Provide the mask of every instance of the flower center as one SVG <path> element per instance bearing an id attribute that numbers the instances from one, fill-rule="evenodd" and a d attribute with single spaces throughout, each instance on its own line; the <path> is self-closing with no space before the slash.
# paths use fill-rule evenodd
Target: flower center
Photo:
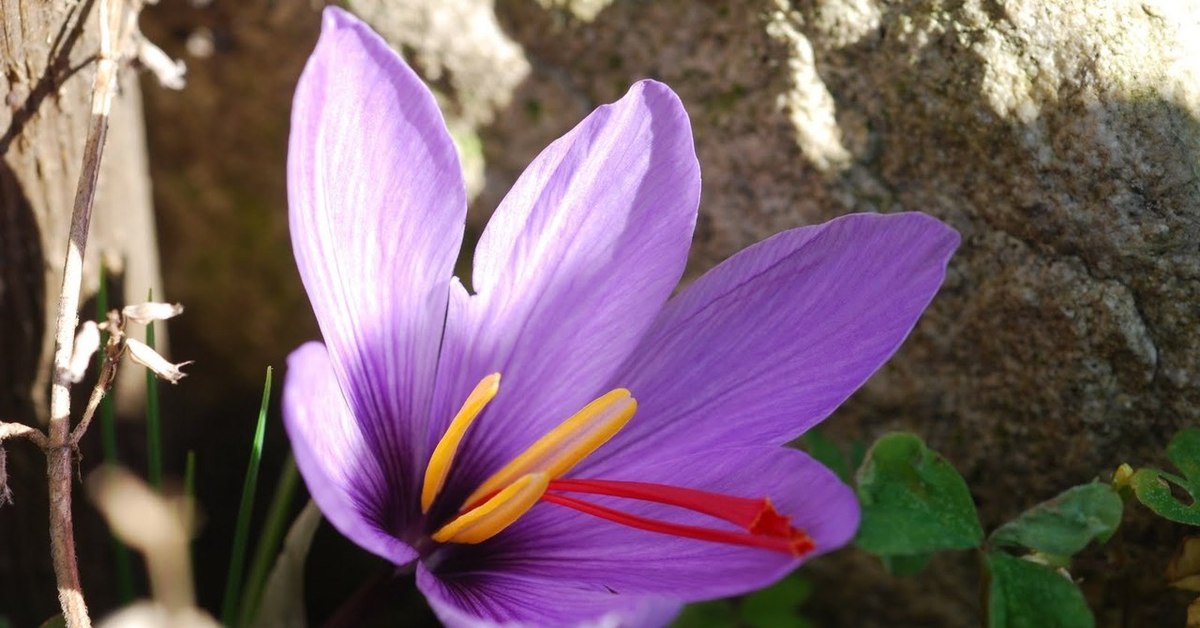
<path id="1" fill-rule="evenodd" d="M 509 527 L 539 502 L 552 503 L 633 528 L 687 538 L 773 550 L 799 557 L 816 549 L 813 541 L 803 530 L 790 526 L 790 519 L 776 511 L 768 498 L 745 498 L 680 487 L 652 483 L 591 479 L 559 479 L 621 430 L 634 415 L 638 404 L 627 389 L 617 388 L 592 401 L 488 478 L 465 500 L 456 517 L 432 534 L 434 542 L 480 544 Z M 427 513 L 443 487 L 457 451 L 470 425 L 499 391 L 500 373 L 485 376 L 469 395 L 434 450 L 427 467 L 421 497 L 422 513 Z M 565 494 L 569 493 L 588 494 L 658 503 L 700 513 L 733 525 L 736 529 L 701 527 L 642 517 Z"/>

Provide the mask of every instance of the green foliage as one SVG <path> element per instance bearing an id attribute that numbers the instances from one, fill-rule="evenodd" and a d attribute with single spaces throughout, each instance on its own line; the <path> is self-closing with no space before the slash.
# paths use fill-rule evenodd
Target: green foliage
<path id="1" fill-rule="evenodd" d="M 1069 558 L 1094 540 L 1105 541 L 1117 531 L 1124 504 L 1112 486 L 1096 482 L 1074 487 L 1034 507 L 995 530 L 986 544 L 966 482 L 946 460 L 929 448 L 916 435 L 895 432 L 880 438 L 869 450 L 855 477 L 864 515 L 856 542 L 860 548 L 878 555 L 886 568 L 895 575 L 912 575 L 924 569 L 936 551 L 979 548 L 983 552 L 988 575 L 986 610 L 990 628 L 1054 627 L 1081 628 L 1094 626 L 1094 619 L 1077 585 L 1052 567 L 993 549 L 998 546 L 1018 546 L 1038 552 L 1041 560 L 1069 565 Z"/>
<path id="2" fill-rule="evenodd" d="M 194 532 L 196 528 L 197 497 L 196 496 L 196 458 L 194 450 L 189 450 L 186 455 L 185 460 L 185 468 L 183 490 L 185 514 L 184 512 L 184 519 L 190 531 Z"/>
<path id="3" fill-rule="evenodd" d="M 732 603 L 727 600 L 712 601 L 688 605 L 672 625 L 675 628 L 725 628 L 736 625 L 737 621 L 736 611 Z"/>
<path id="4" fill-rule="evenodd" d="M 237 618 L 238 595 L 241 590 L 251 512 L 253 508 L 258 472 L 259 472 L 272 379 L 272 368 L 267 367 L 261 404 L 238 513 L 233 546 L 222 606 L 221 620 L 224 626 L 234 626 Z"/>
<path id="5" fill-rule="evenodd" d="M 1050 567 L 997 551 L 987 553 L 986 564 L 990 581 L 987 610 L 989 628 L 1091 628 L 1094 624 L 1093 617 L 1078 587 L 1067 577 Z"/>
<path id="6" fill-rule="evenodd" d="M 162 491 L 162 442 L 160 408 L 158 382 L 156 376 L 152 369 L 146 368 L 146 438 L 148 477 L 150 484 L 157 490 Z M 146 325 L 145 334 L 145 344 L 151 349 L 156 349 L 155 324 L 151 322 Z M 147 301 L 153 301 L 153 295 L 152 290 L 148 295 Z"/>
<path id="7" fill-rule="evenodd" d="M 240 625 L 246 626 L 250 625 L 258 610 L 264 588 L 272 562 L 280 548 L 288 523 L 288 517 L 299 480 L 299 473 L 293 457 L 289 455 L 285 461 L 269 507 L 267 517 L 260 534 L 240 605 L 239 618 Z M 303 565 L 304 556 L 300 556 L 300 564 Z"/>
<path id="8" fill-rule="evenodd" d="M 189 450 L 186 455 L 185 460 L 184 487 L 184 497 L 190 503 L 194 503 L 196 496 L 195 487 L 196 465 L 196 458 L 194 450 Z"/>
<path id="9" fill-rule="evenodd" d="M 102 450 L 105 465 L 111 468 L 119 465 L 116 425 L 113 405 L 115 392 L 114 385 L 101 400 L 99 409 Z M 135 590 L 132 567 L 132 558 L 128 547 L 118 539 L 110 534 L 110 543 L 113 553 L 115 574 L 119 598 L 122 603 L 129 604 L 134 600 Z M 99 282 L 96 298 L 96 321 L 101 322 L 106 320 L 109 308 L 107 267 L 102 260 L 99 272 Z M 100 339 L 100 349 L 95 356 L 95 366 L 97 374 L 101 372 L 108 355 L 106 349 L 110 334 L 102 329 Z"/>
<path id="10" fill-rule="evenodd" d="M 1074 487 L 1049 500 L 1035 506 L 1012 521 L 1001 526 L 992 533 L 989 540 L 994 545 L 1020 546 L 1042 553 L 1061 556 L 1070 556 L 1081 550 L 1094 539 L 1105 541 L 1116 531 L 1122 515 L 1123 507 L 1121 499 L 1109 484 L 1090 483 Z"/>
<path id="11" fill-rule="evenodd" d="M 794 445 L 798 445 L 817 461 L 831 470 L 846 484 L 853 484 L 853 471 L 860 466 L 864 458 L 866 450 L 864 442 L 860 440 L 853 441 L 849 446 L 848 451 L 844 451 L 837 443 L 818 429 L 813 429 L 805 433 Z"/>
<path id="12" fill-rule="evenodd" d="M 114 466 L 119 464 L 113 402 L 115 389 L 109 391 L 100 401 L 100 421 L 102 436 L 102 450 L 105 463 Z M 106 320 L 109 306 L 107 266 L 102 261 L 99 272 L 99 282 L 95 300 L 96 306 L 96 321 L 101 322 Z M 102 369 L 107 356 L 104 349 L 107 345 L 110 335 L 108 331 L 102 329 L 100 335 L 100 350 L 95 353 L 95 366 L 98 374 Z"/>
<path id="13" fill-rule="evenodd" d="M 920 553 L 918 554 L 896 555 L 883 555 L 879 557 L 884 567 L 890 574 L 903 577 L 915 575 L 923 571 L 932 559 L 934 553 Z"/>
<path id="14" fill-rule="evenodd" d="M 967 549 L 978 547 L 984 538 L 973 501 L 964 480 L 946 460 L 930 449 L 917 436 L 906 433 L 893 433 L 882 437 L 872 446 L 857 473 L 857 493 L 862 505 L 862 520 L 856 541 L 859 547 L 874 554 L 890 556 L 914 556 L 941 550 Z M 915 559 L 907 563 L 910 567 Z"/>
<path id="15" fill-rule="evenodd" d="M 688 605 L 674 623 L 674 628 L 726 628 L 732 626 L 751 628 L 809 628 L 813 625 L 801 615 L 801 607 L 812 594 L 811 582 L 796 576 L 790 576 L 769 587 L 734 600 L 720 600 Z"/>
<path id="16" fill-rule="evenodd" d="M 306 617 L 304 587 L 304 566 L 315 534 L 323 515 L 311 499 L 290 526 L 274 566 L 264 584 L 260 601 L 254 615 L 253 626 L 306 626 Z"/>
<path id="17" fill-rule="evenodd" d="M 1200 526 L 1200 440 L 1200 428 L 1187 428 L 1176 434 L 1169 443 L 1166 451 L 1168 459 L 1183 473 L 1183 477 L 1152 468 L 1140 468 L 1129 481 L 1138 500 L 1161 517 L 1184 524 Z M 1172 484 L 1190 497 L 1186 502 L 1173 494 Z"/>
<path id="18" fill-rule="evenodd" d="M 842 481 L 848 484 L 852 482 L 850 463 L 838 444 L 818 430 L 810 430 L 801 437 L 799 444 L 810 456 L 837 474 Z"/>
<path id="19" fill-rule="evenodd" d="M 785 626 L 811 626 L 809 622 L 801 617 L 800 606 L 811 596 L 812 586 L 809 581 L 796 577 L 790 577 L 782 580 L 773 586 L 747 595 L 742 601 L 739 607 L 739 612 L 742 625 L 758 628 L 771 628 Z"/>

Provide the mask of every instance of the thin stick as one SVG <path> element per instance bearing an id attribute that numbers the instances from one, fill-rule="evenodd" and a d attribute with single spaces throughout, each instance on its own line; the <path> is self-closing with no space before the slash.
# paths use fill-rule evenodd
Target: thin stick
<path id="1" fill-rule="evenodd" d="M 106 356 L 98 380 L 93 389 L 83 415 L 80 421 L 71 433 L 69 440 L 71 447 L 77 447 L 79 442 L 87 430 L 101 401 L 104 399 L 116 376 L 118 360 L 115 356 Z"/>
<path id="2" fill-rule="evenodd" d="M 19 423 L 0 422 L 0 442 L 13 438 L 27 438 L 43 449 L 47 449 L 48 443 L 45 435 L 38 429 Z"/>
<path id="3" fill-rule="evenodd" d="M 76 557 L 71 507 L 73 443 L 70 432 L 70 381 L 68 369 L 78 317 L 83 264 L 103 149 L 105 143 L 119 57 L 119 40 L 125 15 L 125 0 L 101 0 L 99 9 L 100 47 L 93 89 L 91 116 L 74 206 L 57 312 L 47 464 L 50 501 L 50 529 L 51 551 L 63 615 L 68 628 L 87 628 L 91 625 L 81 588 Z"/>

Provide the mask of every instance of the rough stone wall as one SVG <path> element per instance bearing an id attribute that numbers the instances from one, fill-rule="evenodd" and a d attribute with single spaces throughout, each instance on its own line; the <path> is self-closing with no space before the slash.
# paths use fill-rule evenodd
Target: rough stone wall
<path id="1" fill-rule="evenodd" d="M 614 100 L 639 77 L 663 79 L 679 92 L 692 118 L 705 183 L 690 276 L 776 231 L 854 211 L 927 210 L 957 227 L 965 237 L 941 295 L 897 358 L 826 425 L 837 437 L 870 439 L 887 429 L 911 429 L 947 455 L 966 475 L 989 527 L 1068 486 L 1107 473 L 1120 462 L 1161 463 L 1161 448 L 1176 428 L 1200 419 L 1200 80 L 1200 8 L 1183 0 L 914 0 L 887 2 L 876 0 L 353 0 L 349 3 L 394 42 L 438 90 L 476 192 L 469 223 L 477 231 L 529 159 L 598 104 Z M 173 392 L 179 426 L 194 418 L 188 442 L 203 460 L 220 459 L 232 439 L 247 439 L 262 368 L 316 333 L 287 251 L 283 167 L 290 90 L 316 35 L 318 13 L 303 3 L 221 1 L 159 7 L 149 12 L 147 30 L 175 56 L 191 53 L 192 83 L 184 94 L 151 93 L 147 109 L 170 286 L 193 308 L 173 326 L 180 356 L 199 359 L 187 384 Z M 892 580 L 869 557 L 849 551 L 814 564 L 817 592 L 812 611 L 828 626 L 976 626 L 976 564 L 968 552 L 939 559 L 918 579 Z M 1135 516 L 1125 533 L 1124 564 L 1099 551 L 1084 555 L 1076 566 L 1103 626 L 1182 626 L 1186 597 L 1164 591 L 1158 574 L 1183 529 Z M 206 470 L 208 487 L 233 485 L 236 468 Z M 205 502 L 214 522 L 231 521 L 236 504 L 215 502 Z M 218 547 L 224 530 L 215 522 L 200 543 Z M 224 565 L 207 565 L 201 550 L 198 568 L 219 578 Z"/>
<path id="2" fill-rule="evenodd" d="M 520 47 L 531 71 L 489 121 L 475 123 L 488 181 L 473 208 L 472 223 L 478 227 L 535 152 L 600 103 L 616 99 L 636 78 L 657 77 L 677 89 L 692 116 L 704 180 L 701 217 L 690 269 L 693 276 L 742 247 L 783 229 L 855 211 L 922 210 L 948 221 L 965 236 L 943 292 L 901 353 L 828 426 L 843 437 L 867 437 L 898 427 L 919 432 L 965 472 L 989 527 L 1070 485 L 1107 473 L 1120 462 L 1160 463 L 1162 447 L 1175 430 L 1200 418 L 1200 10 L 1187 2 L 1058 0 L 968 1 L 778 0 L 607 2 L 496 0 L 495 9 L 506 37 Z M 820 612 L 834 625 L 973 625 L 977 601 L 968 584 L 976 569 L 968 557 L 946 558 L 920 580 L 890 583 L 864 558 L 848 555 L 816 572 L 838 576 L 819 585 L 838 592 Z M 1139 575 L 1131 576 L 1097 552 L 1079 565 L 1103 625 L 1177 625 L 1182 623 L 1182 600 L 1162 591 L 1157 575 L 1180 530 L 1136 516 L 1127 533 Z M 403 50 L 437 50 L 428 32 L 391 28 L 379 9 L 367 13 Z M 469 92 L 450 90 L 451 112 L 475 108 Z M 490 2 L 450 3 L 486 14 Z"/>

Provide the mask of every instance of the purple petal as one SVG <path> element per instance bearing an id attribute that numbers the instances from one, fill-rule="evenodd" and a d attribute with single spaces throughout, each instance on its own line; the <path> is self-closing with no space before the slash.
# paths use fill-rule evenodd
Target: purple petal
<path id="1" fill-rule="evenodd" d="M 327 519 L 344 535 L 366 549 L 397 564 L 404 564 L 416 558 L 416 551 L 390 535 L 386 517 L 389 511 L 389 482 L 347 405 L 335 375 L 329 354 L 323 344 L 312 342 L 301 346 L 289 356 L 282 402 L 284 422 L 298 467 L 312 496 Z"/>
<path id="2" fill-rule="evenodd" d="M 668 304 L 659 319 L 613 381 L 630 389 L 639 402 L 638 414 L 623 431 L 588 460 L 579 472 L 594 476 L 636 461 L 721 447 L 785 443 L 827 417 L 896 351 L 940 286 L 948 260 L 959 241 L 958 233 L 935 219 L 919 213 L 849 215 L 822 225 L 787 231 L 744 250 L 696 281 Z"/>
<path id="3" fill-rule="evenodd" d="M 464 487 L 476 482 L 593 398 L 651 323 L 681 277 L 694 225 L 699 193 L 699 174 L 688 118 L 676 94 L 660 83 L 642 80 L 620 101 L 596 110 L 569 133 L 549 146 L 526 170 L 493 216 L 477 247 L 473 277 L 476 296 L 457 288 L 452 296 L 440 371 L 437 420 L 443 427 L 470 390 L 487 373 L 498 371 L 503 375 L 498 397 L 470 431 L 455 473 Z M 440 429 L 431 429 L 429 448 L 441 435 Z"/>
<path id="4" fill-rule="evenodd" d="M 424 564 L 418 564 L 417 584 L 441 621 L 450 628 L 484 628 L 526 626 L 583 626 L 611 628 L 648 628 L 666 626 L 680 613 L 681 603 L 662 599 L 612 595 L 609 591 L 569 585 L 548 592 L 546 581 L 502 574 L 466 574 L 445 580 L 429 572 Z"/>
<path id="5" fill-rule="evenodd" d="M 465 192 L 454 147 L 431 94 L 401 59 L 369 28 L 342 10 L 332 8 L 325 10 L 321 38 L 302 75 L 294 100 L 288 164 L 291 233 L 297 264 L 333 360 L 334 368 L 366 443 L 395 482 L 401 503 L 416 505 L 415 491 L 424 462 L 412 453 L 422 449 L 450 278 L 462 235 L 465 212 Z"/>
<path id="6" fill-rule="evenodd" d="M 616 605 L 626 598 L 640 599 L 646 596 L 685 601 L 695 601 L 743 593 L 766 586 L 793 570 L 802 560 L 773 551 L 693 540 L 637 530 L 551 504 L 540 504 L 513 526 L 487 544 L 450 554 L 438 565 L 436 577 L 442 584 L 441 602 L 454 604 L 462 611 L 493 620 L 532 621 L 552 610 L 562 596 L 574 604 L 562 613 L 588 610 L 586 592 L 607 591 Z M 665 483 L 747 497 L 769 496 L 776 508 L 815 540 L 818 549 L 804 559 L 840 548 L 854 537 L 860 512 L 852 490 L 803 452 L 781 447 L 752 447 L 711 451 L 640 466 L 608 477 Z M 724 526 L 710 518 L 666 506 L 588 496 L 589 501 L 598 501 L 630 513 L 691 525 Z M 572 618 L 563 615 L 550 623 L 565 624 Z M 428 596 L 432 587 L 422 586 Z"/>

